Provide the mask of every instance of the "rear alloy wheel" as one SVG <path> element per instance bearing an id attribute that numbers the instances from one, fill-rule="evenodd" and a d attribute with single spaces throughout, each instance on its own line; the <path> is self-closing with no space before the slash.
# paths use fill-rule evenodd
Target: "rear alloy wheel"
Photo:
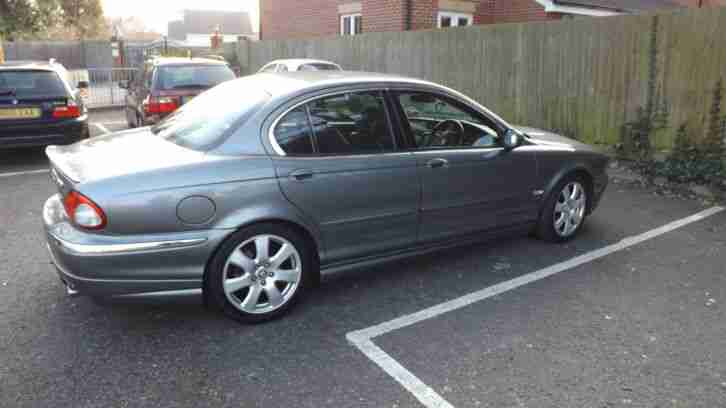
<path id="1" fill-rule="evenodd" d="M 565 179 L 555 188 L 545 204 L 537 229 L 537 234 L 541 239 L 551 242 L 563 242 L 572 239 L 581 228 L 584 223 L 587 211 L 588 199 L 586 184 L 581 178 L 572 176 Z"/>
<path id="2" fill-rule="evenodd" d="M 242 230 L 234 235 L 224 244 L 210 266 L 207 288 L 211 291 L 210 295 L 226 314 L 243 322 L 261 322 L 280 316 L 293 306 L 307 286 L 310 254 L 305 241 L 294 231 L 279 225 L 272 224 L 255 226 Z"/>

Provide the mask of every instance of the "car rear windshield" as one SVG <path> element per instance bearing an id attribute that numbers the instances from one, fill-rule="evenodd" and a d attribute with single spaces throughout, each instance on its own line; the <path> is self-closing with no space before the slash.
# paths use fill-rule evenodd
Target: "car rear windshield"
<path id="1" fill-rule="evenodd" d="M 9 96 L 17 98 L 17 99 L 46 97 L 51 98 L 63 98 L 67 97 L 67 92 L 65 86 L 55 71 L 49 71 L 17 70 L 19 71 L 0 71 L 0 97 Z"/>
<path id="2" fill-rule="evenodd" d="M 341 69 L 337 66 L 332 64 L 318 63 L 309 63 L 300 66 L 298 71 L 338 71 Z"/>
<path id="3" fill-rule="evenodd" d="M 189 88 L 206 89 L 235 78 L 234 72 L 227 65 L 174 65 L 174 66 L 162 66 L 159 71 L 159 89 L 164 90 L 169 90 Z"/>
<path id="4" fill-rule="evenodd" d="M 252 77 L 248 77 L 225 83 L 201 94 L 163 120 L 151 129 L 153 133 L 171 142 L 194 150 L 205 151 L 215 147 L 240 126 L 266 102 L 270 96 Z"/>

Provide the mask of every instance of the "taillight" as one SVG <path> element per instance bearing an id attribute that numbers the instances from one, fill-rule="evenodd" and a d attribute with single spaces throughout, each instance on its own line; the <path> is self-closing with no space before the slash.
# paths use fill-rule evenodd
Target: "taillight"
<path id="1" fill-rule="evenodd" d="M 72 191 L 64 197 L 64 206 L 67 214 L 73 223 L 83 228 L 96 230 L 104 228 L 107 222 L 106 216 L 100 207 L 88 198 L 76 191 Z"/>
<path id="2" fill-rule="evenodd" d="M 81 116 L 80 108 L 74 101 L 68 101 L 67 105 L 59 106 L 55 106 L 52 116 L 57 119 L 62 119 L 77 118 Z"/>
<path id="3" fill-rule="evenodd" d="M 174 111 L 178 108 L 178 104 L 176 98 L 166 97 L 149 97 L 147 101 L 146 100 L 144 104 L 145 114 L 161 114 L 170 113 Z"/>

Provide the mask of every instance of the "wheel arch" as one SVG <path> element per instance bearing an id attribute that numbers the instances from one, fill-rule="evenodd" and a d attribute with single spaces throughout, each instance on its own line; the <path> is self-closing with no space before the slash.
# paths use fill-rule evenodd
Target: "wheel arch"
<path id="1" fill-rule="evenodd" d="M 218 242 L 206 261 L 204 269 L 202 282 L 204 303 L 208 305 L 208 291 L 206 287 L 208 281 L 207 277 L 209 272 L 211 263 L 224 243 L 228 240 L 230 236 L 245 228 L 255 225 L 264 224 L 272 224 L 281 225 L 293 229 L 306 239 L 312 251 L 314 264 L 312 269 L 315 273 L 313 279 L 316 286 L 320 283 L 320 259 L 321 243 L 317 236 L 311 232 L 309 228 L 305 226 L 301 223 L 288 217 L 276 216 L 270 216 L 252 220 L 229 230 L 227 234 Z"/>
<path id="2" fill-rule="evenodd" d="M 574 176 L 580 177 L 584 179 L 586 183 L 585 187 L 587 190 L 588 198 L 592 198 L 594 193 L 594 179 L 592 171 L 583 163 L 573 163 L 573 164 L 562 168 L 552 177 L 547 185 L 546 185 L 543 197 L 548 197 L 552 194 L 554 189 L 561 181 L 567 177 Z M 592 210 L 592 199 L 588 199 L 586 213 L 590 214 Z M 546 200 L 542 200 L 543 204 Z M 540 212 L 543 210 L 540 207 Z"/>

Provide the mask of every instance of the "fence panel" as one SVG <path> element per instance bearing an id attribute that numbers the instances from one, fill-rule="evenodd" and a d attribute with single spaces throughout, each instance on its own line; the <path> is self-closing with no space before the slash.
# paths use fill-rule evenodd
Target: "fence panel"
<path id="1" fill-rule="evenodd" d="M 127 95 L 127 89 L 122 89 L 119 85 L 121 81 L 129 81 L 133 79 L 137 73 L 137 69 L 133 68 L 95 68 L 81 71 L 87 73 L 89 84 L 89 88 L 85 100 L 89 108 L 117 107 L 125 105 L 125 99 Z"/>
<path id="2" fill-rule="evenodd" d="M 653 132 L 653 143 L 660 149 L 671 149 L 678 127 L 685 126 L 690 137 L 697 143 L 705 134 L 717 84 L 720 78 L 726 79 L 726 8 L 682 10 L 664 13 L 602 18 L 586 18 L 548 22 L 475 26 L 463 28 L 395 33 L 371 33 L 350 37 L 263 41 L 250 43 L 248 48 L 248 73 L 254 72 L 272 59 L 309 57 L 333 60 L 348 69 L 396 73 L 443 83 L 470 95 L 514 123 L 524 123 L 557 130 L 591 143 L 611 144 L 620 143 L 624 131 L 643 111 L 666 122 Z"/>

